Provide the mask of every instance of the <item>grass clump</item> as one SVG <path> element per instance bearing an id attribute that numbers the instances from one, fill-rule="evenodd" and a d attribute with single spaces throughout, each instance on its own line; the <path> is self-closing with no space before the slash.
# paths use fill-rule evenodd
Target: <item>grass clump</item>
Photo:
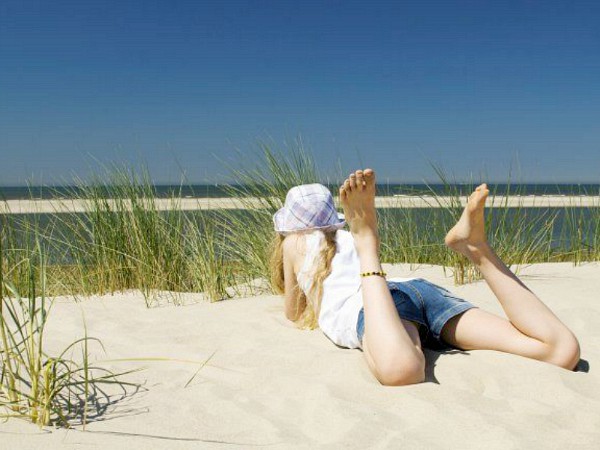
<path id="1" fill-rule="evenodd" d="M 253 162 L 251 165 L 245 164 L 240 167 L 228 166 L 234 182 L 226 188 L 226 192 L 238 203 L 240 209 L 224 211 L 221 226 L 229 237 L 226 247 L 228 258 L 236 263 L 236 284 L 240 283 L 249 288 L 252 293 L 260 292 L 262 285 L 256 286 L 256 279 L 264 279 L 269 272 L 269 251 L 273 235 L 273 214 L 282 207 L 288 190 L 297 185 L 315 183 L 319 182 L 321 178 L 311 155 L 305 149 L 301 140 L 292 142 L 286 152 L 278 151 L 266 142 L 259 143 L 258 151 L 250 158 Z M 246 163 L 247 159 L 243 157 L 242 162 Z"/>
<path id="2" fill-rule="evenodd" d="M 0 266 L 0 408 L 0 416 L 6 418 L 15 417 L 30 421 L 40 426 L 53 425 L 69 427 L 74 423 L 86 424 L 91 403 L 97 397 L 101 384 L 127 384 L 118 379 L 126 373 L 116 374 L 90 364 L 88 347 L 92 343 L 103 345 L 96 339 L 85 335 L 71 343 L 57 356 L 48 356 L 44 344 L 44 335 L 52 304 L 46 294 L 46 275 L 44 253 L 39 246 L 37 252 L 21 262 L 28 277 L 27 290 L 25 294 L 4 278 L 4 272 Z M 79 348 L 82 357 L 77 361 L 66 356 Z"/>
<path id="3" fill-rule="evenodd" d="M 35 228 L 33 235 L 42 238 L 52 250 L 55 262 L 48 272 L 53 274 L 52 292 L 88 295 L 110 293 L 138 288 L 144 295 L 148 306 L 152 305 L 160 292 L 167 292 L 177 304 L 177 292 L 203 291 L 212 301 L 227 298 L 226 286 L 230 283 L 231 271 L 224 258 L 223 245 L 223 232 L 216 227 L 216 222 L 203 211 L 184 211 L 181 205 L 181 192 L 174 191 L 165 199 L 167 206 L 159 206 L 157 200 L 158 194 L 147 170 L 135 171 L 127 167 L 115 165 L 104 169 L 105 173 L 95 175 L 90 182 L 76 181 L 71 191 L 65 194 L 86 202 L 86 212 L 55 212 L 45 226 Z M 33 227 L 22 223 L 20 229 Z M 13 238 L 11 248 L 16 248 Z"/>
<path id="4" fill-rule="evenodd" d="M 585 207 L 575 204 L 566 204 L 564 208 L 524 207 L 526 185 L 520 184 L 511 184 L 509 176 L 508 190 L 499 195 L 497 185 L 491 185 L 485 213 L 485 225 L 489 242 L 501 259 L 509 266 L 545 262 L 568 261 L 577 264 L 584 261 L 598 261 L 600 246 L 600 204 Z M 469 193 L 480 183 L 460 184 L 450 180 L 441 167 L 433 165 L 442 186 L 441 190 L 430 189 L 412 194 L 429 200 L 436 208 L 393 208 L 378 210 L 382 247 L 382 261 L 393 263 L 401 262 L 418 264 L 422 263 L 442 265 L 452 271 L 456 285 L 468 283 L 481 278 L 480 274 L 467 258 L 446 248 L 443 238 L 460 217 L 464 208 L 465 193 Z M 513 198 L 509 206 L 509 196 Z"/>
<path id="5" fill-rule="evenodd" d="M 122 167 L 111 167 L 104 176 L 95 178 L 89 183 L 78 182 L 78 194 L 87 200 L 87 214 L 62 214 L 57 217 L 61 225 L 57 242 L 68 250 L 71 261 L 81 270 L 79 274 L 81 287 L 84 293 L 102 293 L 135 288 L 140 289 L 147 298 L 156 289 L 175 290 L 181 286 L 186 267 L 186 256 L 184 244 L 184 228 L 186 224 L 180 210 L 177 197 L 171 197 L 169 210 L 161 213 L 156 206 L 156 191 L 146 170 L 140 174 Z"/>

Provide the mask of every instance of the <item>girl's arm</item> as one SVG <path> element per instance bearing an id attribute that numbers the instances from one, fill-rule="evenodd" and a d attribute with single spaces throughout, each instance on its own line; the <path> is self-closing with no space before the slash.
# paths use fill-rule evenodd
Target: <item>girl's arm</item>
<path id="1" fill-rule="evenodd" d="M 306 297 L 299 287 L 297 282 L 295 264 L 298 255 L 299 241 L 297 236 L 292 235 L 285 238 L 283 245 L 284 281 L 285 313 L 286 317 L 292 321 L 298 320 L 306 308 Z"/>

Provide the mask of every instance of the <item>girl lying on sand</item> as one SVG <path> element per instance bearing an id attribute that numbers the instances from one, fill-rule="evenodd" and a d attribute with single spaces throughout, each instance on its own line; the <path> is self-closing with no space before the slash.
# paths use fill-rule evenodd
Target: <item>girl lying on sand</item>
<path id="1" fill-rule="evenodd" d="M 420 347 L 497 350 L 544 361 L 573 371 L 579 360 L 579 343 L 573 334 L 501 261 L 487 242 L 484 230 L 484 205 L 489 192 L 484 183 L 471 194 L 461 217 L 445 238 L 447 247 L 468 257 L 479 270 L 503 307 L 508 320 L 482 310 L 469 302 L 454 296 L 447 290 L 423 279 L 402 279 L 386 280 L 379 258 L 379 244 L 375 206 L 375 174 L 370 168 L 352 173 L 339 189 L 340 199 L 351 232 L 341 230 L 345 223 L 336 211 L 331 194 L 324 186 L 317 184 L 297 186 L 289 191 L 283 208 L 274 215 L 276 239 L 272 255 L 272 274 L 274 287 L 285 295 L 286 317 L 306 328 L 316 328 L 317 324 L 330 340 L 339 346 L 362 349 L 370 369 L 379 382 L 385 385 L 402 385 L 423 382 L 425 377 L 425 357 Z"/>

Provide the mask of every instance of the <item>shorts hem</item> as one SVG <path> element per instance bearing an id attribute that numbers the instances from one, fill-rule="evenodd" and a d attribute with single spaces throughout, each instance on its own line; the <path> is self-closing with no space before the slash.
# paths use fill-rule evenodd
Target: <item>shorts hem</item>
<path id="1" fill-rule="evenodd" d="M 465 303 L 461 303 L 454 306 L 446 311 L 444 315 L 436 320 L 436 322 L 432 325 L 430 330 L 436 340 L 441 341 L 441 332 L 448 321 L 454 317 L 468 310 L 473 308 L 477 308 L 477 306 L 465 301 Z"/>

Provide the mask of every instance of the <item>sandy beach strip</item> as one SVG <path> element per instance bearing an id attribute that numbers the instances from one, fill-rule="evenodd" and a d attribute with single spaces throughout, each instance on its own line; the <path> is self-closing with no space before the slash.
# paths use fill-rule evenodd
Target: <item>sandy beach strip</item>
<path id="1" fill-rule="evenodd" d="M 157 210 L 205 210 L 261 208 L 267 205 L 264 199 L 254 198 L 186 198 L 174 200 L 170 199 L 157 198 L 152 200 Z M 600 196 L 498 196 L 488 200 L 487 207 L 538 207 L 542 208 L 553 207 L 600 207 Z M 49 200 L 28 199 L 24 200 L 7 200 L 0 203 L 0 214 L 52 213 L 83 212 L 91 209 L 92 204 L 88 200 L 82 199 L 55 199 Z M 443 196 L 438 197 L 430 196 L 412 196 L 376 197 L 376 207 L 381 208 L 435 208 L 452 206 L 455 201 L 455 197 Z M 114 208 L 118 204 L 112 199 L 107 199 L 107 204 Z M 466 205 L 466 197 L 461 197 L 461 206 Z M 129 201 L 124 201 L 125 206 L 129 205 Z M 145 201 L 149 206 L 151 201 Z"/>

